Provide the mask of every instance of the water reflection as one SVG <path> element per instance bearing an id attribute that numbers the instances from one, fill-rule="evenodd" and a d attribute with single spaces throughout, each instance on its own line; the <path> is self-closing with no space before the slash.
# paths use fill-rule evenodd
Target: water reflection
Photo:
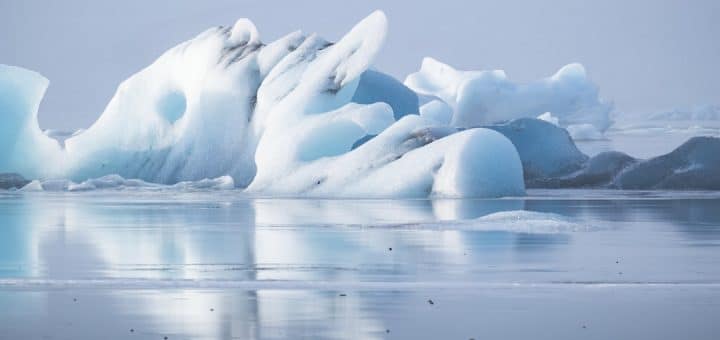
<path id="1" fill-rule="evenodd" d="M 29 326 L 20 331 L 88 336 L 67 325 L 80 319 L 92 320 L 119 334 L 137 328 L 140 335 L 180 334 L 194 338 L 284 338 L 292 331 L 312 330 L 317 337 L 339 337 L 338 328 L 365 338 L 383 338 L 387 325 L 373 304 L 356 292 L 318 290 L 217 290 L 213 282 L 290 280 L 300 282 L 544 282 L 571 280 L 619 280 L 615 260 L 619 254 L 630 258 L 628 235 L 651 238 L 632 268 L 624 267 L 628 279 L 668 280 L 680 273 L 687 279 L 716 278 L 717 255 L 702 263 L 684 263 L 705 253 L 676 245 L 677 236 L 645 234 L 650 230 L 675 233 L 707 241 L 718 240 L 717 226 L 720 221 L 716 200 L 460 200 L 334 200 L 250 199 L 229 194 L 220 195 L 78 194 L 56 194 L 2 194 L 0 204 L 0 279 L 28 279 L 62 282 L 66 280 L 112 280 L 118 289 L 105 290 L 58 290 L 43 288 L 10 295 L 0 287 L 0 304 L 6 306 L 22 303 L 27 312 L 0 311 L 0 338 L 11 319 Z M 531 234 L 443 229 L 378 228 L 374 226 L 477 218 L 495 212 L 523 209 L 557 213 L 594 223 L 618 225 L 610 231 L 586 234 Z M 179 289 L 153 289 L 151 280 L 183 280 Z M 142 290 L 127 292 L 125 284 L 139 280 L 147 283 Z M 658 257 L 667 249 L 672 246 L 674 259 Z M 399 293 L 397 304 L 411 298 Z M 72 304 L 80 295 L 83 305 Z M 102 328 L 92 330 L 102 337 Z"/>

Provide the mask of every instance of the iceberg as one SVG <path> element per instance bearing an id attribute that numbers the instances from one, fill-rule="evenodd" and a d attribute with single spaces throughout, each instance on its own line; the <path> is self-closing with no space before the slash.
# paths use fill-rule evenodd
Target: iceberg
<path id="1" fill-rule="evenodd" d="M 20 175 L 15 173 L 0 173 L 0 189 L 19 189 L 31 182 Z"/>
<path id="2" fill-rule="evenodd" d="M 581 124 L 577 124 L 569 125 L 565 128 L 573 140 L 576 141 L 603 140 L 605 137 L 602 132 L 597 129 L 594 125 L 586 123 Z M 560 126 L 559 120 L 557 117 L 553 116 L 551 112 L 545 112 L 537 117 L 537 119 L 548 122 L 556 126 Z"/>
<path id="3" fill-rule="evenodd" d="M 511 83 L 503 71 L 461 71 L 427 57 L 419 71 L 408 76 L 403 83 L 372 67 L 387 34 L 387 18 L 379 10 L 366 17 L 335 43 L 315 35 L 295 31 L 273 42 L 263 43 L 255 24 L 243 18 L 230 27 L 214 27 L 168 50 L 149 66 L 122 82 L 98 120 L 88 128 L 71 132 L 39 129 L 36 113 L 49 81 L 38 73 L 14 66 L 0 65 L 0 188 L 28 191 L 78 191 L 138 188 L 142 190 L 222 190 L 239 188 L 252 195 L 319 197 L 492 197 L 524 195 L 525 188 L 594 187 L 628 189 L 720 189 L 720 138 L 695 137 L 667 155 L 643 160 L 618 152 L 604 152 L 591 158 L 579 151 L 573 141 L 603 139 L 612 106 L 599 98 L 597 87 L 591 82 L 580 64 L 569 64 L 550 77 L 526 84 Z M 712 107 L 698 114 L 668 116 L 686 119 L 715 119 Z"/>
<path id="4" fill-rule="evenodd" d="M 521 161 L 513 144 L 499 132 L 480 128 L 459 131 L 447 125 L 447 112 L 420 116 L 417 95 L 391 76 L 369 69 L 384 41 L 387 29 L 386 16 L 377 10 L 359 23 L 337 42 L 329 42 L 316 35 L 293 32 L 273 42 L 264 44 L 256 27 L 248 19 L 240 19 L 231 27 L 214 27 L 164 53 L 149 66 L 122 82 L 98 120 L 89 128 L 66 138 L 63 144 L 43 133 L 37 125 L 37 109 L 49 81 L 33 71 L 0 64 L 0 173 L 18 173 L 34 180 L 26 189 L 92 190 L 98 188 L 136 185 L 124 178 L 159 184 L 196 183 L 205 179 L 220 179 L 219 187 L 239 187 L 258 195 L 351 197 L 423 197 L 431 195 L 457 197 L 491 197 L 524 194 L 524 186 Z"/>
<path id="5" fill-rule="evenodd" d="M 524 171 L 525 181 L 531 181 L 543 178 L 554 178 L 580 169 L 589 158 L 578 149 L 566 130 L 544 120 L 529 118 L 521 118 L 485 127 L 501 133 L 511 140 L 518 151 Z"/>
<path id="6" fill-rule="evenodd" d="M 633 164 L 620 172 L 612 185 L 623 189 L 674 189 L 681 190 L 696 189 L 707 190 L 720 190 L 720 138 L 703 136 L 692 138 L 668 154 Z"/>
<path id="7" fill-rule="evenodd" d="M 60 144 L 55 140 L 46 136 L 38 127 L 37 112 L 41 100 L 49 83 L 46 78 L 35 72 L 12 66 L 0 65 L 0 173 L 16 173 L 28 178 L 37 178 L 47 176 L 62 175 L 58 168 L 64 162 Z"/>
<path id="8" fill-rule="evenodd" d="M 582 141 L 601 140 L 606 139 L 602 132 L 598 130 L 595 126 L 591 124 L 584 123 L 582 124 L 575 124 L 567 126 L 566 128 L 568 132 L 574 141 Z"/>
<path id="9" fill-rule="evenodd" d="M 450 125 L 452 121 L 452 117 L 453 113 L 452 108 L 443 102 L 439 100 L 433 100 L 419 107 L 419 112 L 422 117 L 433 121 L 443 125 Z"/>
<path id="10" fill-rule="evenodd" d="M 637 159 L 619 151 L 607 151 L 590 158 L 578 149 L 567 130 L 540 119 L 522 118 L 484 127 L 501 133 L 511 140 L 518 151 L 523 168 L 525 184 L 527 188 L 596 188 L 642 190 L 666 189 L 673 190 L 720 190 L 720 138 L 708 136 L 693 137 L 668 154 L 648 159 Z"/>
<path id="11" fill-rule="evenodd" d="M 638 135 L 650 132 L 656 135 L 660 133 L 667 135 L 671 138 L 687 137 L 707 135 L 720 136 L 720 105 L 698 105 L 693 107 L 680 109 L 676 108 L 671 110 L 657 112 L 625 114 L 616 118 L 618 118 L 612 127 L 613 135 Z"/>
<path id="12" fill-rule="evenodd" d="M 525 183 L 527 186 L 533 188 L 620 188 L 614 185 L 617 176 L 625 169 L 638 162 L 638 160 L 621 152 L 613 151 L 607 151 L 599 154 L 589 159 L 582 164 L 581 168 L 572 172 L 552 177 L 540 177 L 531 179 Z"/>
<path id="13" fill-rule="evenodd" d="M 351 151 L 332 157 L 330 151 L 317 147 L 322 144 L 350 144 L 341 142 L 341 138 L 354 137 L 338 128 L 321 129 L 331 134 L 332 143 L 309 143 L 316 148 L 303 148 L 305 138 L 315 139 L 322 136 L 297 128 L 287 132 L 286 140 L 281 137 L 266 140 L 267 144 L 259 146 L 256 160 L 259 169 L 271 169 L 267 171 L 258 171 L 258 175 L 248 188 L 248 192 L 267 193 L 282 195 L 289 192 L 315 196 L 372 197 L 424 197 L 430 195 L 449 197 L 492 197 L 524 194 L 524 189 L 520 159 L 512 143 L 499 133 L 486 129 L 472 129 L 457 133 L 453 128 L 439 127 L 416 115 L 408 115 L 390 126 L 375 137 Z M 329 152 L 322 158 L 318 157 L 318 149 Z M 279 150 L 288 150 L 278 157 Z"/>
<path id="14" fill-rule="evenodd" d="M 367 70 L 361 76 L 356 90 L 352 98 L 352 102 L 363 104 L 371 104 L 381 102 L 389 104 L 392 108 L 395 119 L 399 119 L 408 114 L 417 114 L 419 111 L 419 100 L 417 94 L 402 83 L 391 76 L 375 70 Z"/>
<path id="15" fill-rule="evenodd" d="M 652 121 L 716 121 L 720 120 L 720 105 L 702 105 L 689 109 L 674 109 L 669 111 L 650 114 L 647 118 Z"/>
<path id="16" fill-rule="evenodd" d="M 503 70 L 481 71 L 461 71 L 428 57 L 423 60 L 420 70 L 409 75 L 404 84 L 419 94 L 442 100 L 454 110 L 452 125 L 459 127 L 472 127 L 525 117 L 534 118 L 550 111 L 562 127 L 578 124 L 590 124 L 603 133 L 611 124 L 610 113 L 613 107 L 599 98 L 598 89 L 587 77 L 584 67 L 579 64 L 566 65 L 550 77 L 525 84 L 518 84 L 510 81 Z"/>

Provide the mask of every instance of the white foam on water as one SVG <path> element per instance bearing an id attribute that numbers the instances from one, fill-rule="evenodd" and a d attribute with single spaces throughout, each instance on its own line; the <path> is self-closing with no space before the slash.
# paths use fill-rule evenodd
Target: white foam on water
<path id="1" fill-rule="evenodd" d="M 558 214 L 538 212 L 522 210 L 513 210 L 493 213 L 475 219 L 448 221 L 438 221 L 422 223 L 383 225 L 371 226 L 371 228 L 397 228 L 416 230 L 454 230 L 477 231 L 501 231 L 517 233 L 542 234 L 565 233 L 595 231 L 601 230 L 601 228 Z"/>
<path id="2" fill-rule="evenodd" d="M 67 179 L 33 180 L 18 191 L 23 192 L 80 192 L 104 190 L 121 191 L 127 190 L 138 191 L 186 191 L 209 190 L 231 190 L 235 188 L 233 179 L 229 176 L 225 176 L 209 179 L 204 179 L 196 181 L 184 181 L 169 185 L 160 184 L 147 182 L 139 179 L 126 179 L 116 174 L 90 179 L 77 183 Z"/>

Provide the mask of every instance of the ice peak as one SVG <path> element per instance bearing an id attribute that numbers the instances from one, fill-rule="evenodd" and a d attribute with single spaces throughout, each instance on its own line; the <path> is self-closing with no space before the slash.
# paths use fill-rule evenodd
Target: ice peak
<path id="1" fill-rule="evenodd" d="M 259 33 L 256 27 L 253 22 L 246 18 L 239 18 L 233 26 L 230 33 L 230 37 L 228 40 L 231 44 L 236 45 L 246 45 L 250 44 L 259 43 L 260 40 Z"/>
<path id="2" fill-rule="evenodd" d="M 576 78 L 583 79 L 587 77 L 585 69 L 583 65 L 579 63 L 571 63 L 564 66 L 557 71 L 552 77 L 553 80 L 555 80 L 567 77 L 568 78 Z"/>
<path id="3" fill-rule="evenodd" d="M 387 18 L 383 11 L 376 10 L 353 27 L 337 44 L 338 48 L 334 49 L 341 54 L 345 54 L 342 62 L 337 67 L 337 73 L 336 80 L 339 86 L 343 86 L 356 79 L 368 68 L 384 43 L 387 32 Z"/>
<path id="4" fill-rule="evenodd" d="M 379 28 L 382 27 L 383 31 L 387 31 L 388 20 L 386 14 L 381 10 L 375 10 L 369 15 L 356 25 L 357 26 L 363 25 L 363 23 L 368 23 L 371 25 Z"/>

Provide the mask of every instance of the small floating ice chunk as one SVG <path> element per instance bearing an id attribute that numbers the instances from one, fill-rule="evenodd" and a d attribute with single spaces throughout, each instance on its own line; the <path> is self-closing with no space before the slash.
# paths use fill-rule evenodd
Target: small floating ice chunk
<path id="1" fill-rule="evenodd" d="M 507 211 L 490 214 L 477 219 L 468 223 L 476 226 L 477 229 L 496 230 L 504 230 L 513 232 L 530 233 L 562 233 L 584 231 L 590 231 L 590 227 L 568 217 L 557 214 L 520 210 L 518 211 Z"/>
<path id="2" fill-rule="evenodd" d="M 172 189 L 195 190 L 207 189 L 214 190 L 229 190 L 234 189 L 235 186 L 232 177 L 227 175 L 212 179 L 204 179 L 197 181 L 187 181 L 178 183 L 171 186 Z"/>
<path id="3" fill-rule="evenodd" d="M 487 231 L 501 231 L 517 233 L 543 234 L 591 231 L 598 230 L 596 228 L 569 217 L 557 214 L 522 210 L 514 210 L 493 213 L 474 219 L 454 221 L 441 221 L 426 223 L 403 225 L 399 227 L 414 229 L 431 229 L 454 230 Z M 396 228 L 399 226 L 392 226 Z"/>
<path id="4" fill-rule="evenodd" d="M 211 179 L 204 179 L 196 181 L 185 181 L 170 185 L 150 183 L 137 179 L 126 179 L 116 174 L 86 180 L 80 183 L 76 183 L 66 179 L 38 180 L 34 180 L 26 185 L 20 190 L 25 192 L 38 191 L 73 192 L 77 192 L 103 190 L 124 190 L 129 189 L 138 190 L 161 191 L 183 191 L 206 190 L 230 190 L 235 188 L 234 182 L 231 176 L 223 176 Z"/>

